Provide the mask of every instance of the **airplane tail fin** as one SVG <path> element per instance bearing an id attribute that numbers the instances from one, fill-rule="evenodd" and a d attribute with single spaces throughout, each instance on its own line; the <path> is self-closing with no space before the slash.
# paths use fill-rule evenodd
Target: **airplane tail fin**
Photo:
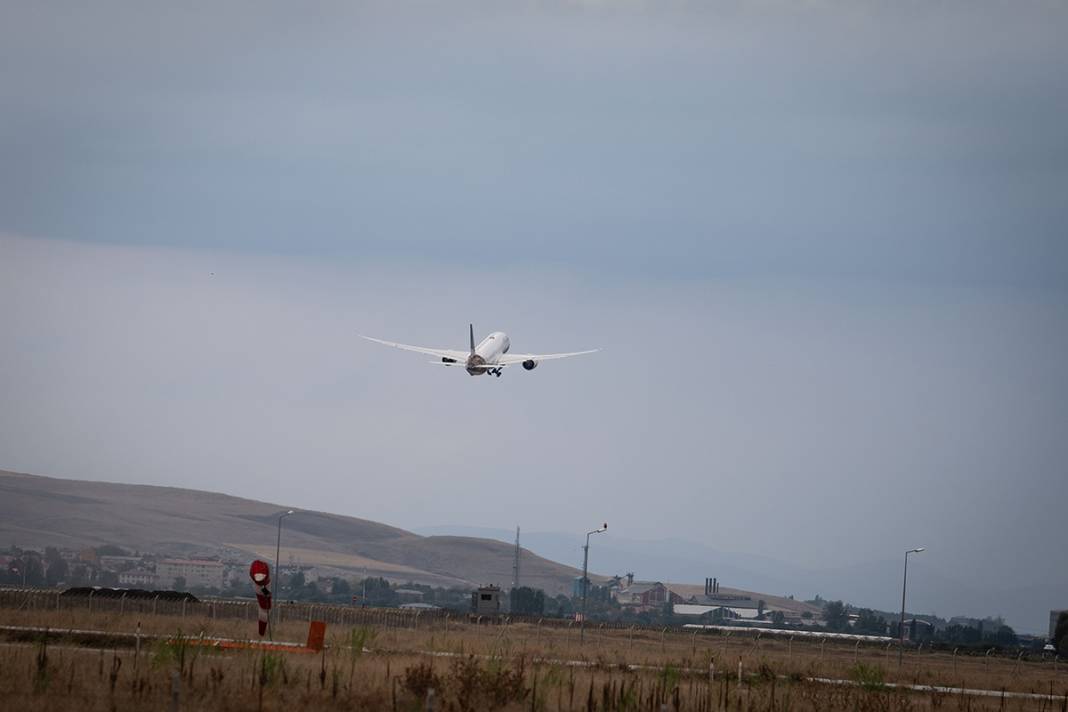
<path id="1" fill-rule="evenodd" d="M 473 354 L 475 353 L 475 343 L 473 331 L 473 324 L 469 324 L 470 332 L 470 353 Z"/>

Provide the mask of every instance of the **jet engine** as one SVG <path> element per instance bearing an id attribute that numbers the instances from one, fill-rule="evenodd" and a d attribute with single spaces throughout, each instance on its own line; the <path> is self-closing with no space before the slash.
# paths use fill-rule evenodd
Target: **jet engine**
<path id="1" fill-rule="evenodd" d="M 535 369 L 537 365 L 536 361 L 532 359 L 529 359 L 522 362 L 523 369 L 530 371 Z"/>

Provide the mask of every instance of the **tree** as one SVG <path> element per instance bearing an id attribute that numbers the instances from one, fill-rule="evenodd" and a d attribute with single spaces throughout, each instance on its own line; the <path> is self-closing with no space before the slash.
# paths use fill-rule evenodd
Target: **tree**
<path id="1" fill-rule="evenodd" d="M 766 605 L 766 601 L 762 599 L 758 600 L 757 609 L 758 613 L 757 616 L 757 620 L 764 620 L 764 612 Z"/>
<path id="2" fill-rule="evenodd" d="M 31 587 L 43 586 L 45 582 L 45 575 L 43 563 L 38 555 L 32 552 L 23 552 L 22 556 L 9 564 L 9 570 L 15 583 L 20 585 L 24 584 Z"/>
<path id="3" fill-rule="evenodd" d="M 556 614 L 557 616 L 566 618 L 571 617 L 574 612 L 574 607 L 571 599 L 563 594 L 558 594 L 555 599 L 556 605 Z"/>
<path id="4" fill-rule="evenodd" d="M 785 622 L 785 614 L 779 610 L 774 610 L 770 615 L 772 623 L 778 626 L 782 626 Z"/>
<path id="5" fill-rule="evenodd" d="M 78 564 L 73 567 L 70 583 L 73 586 L 85 586 L 89 585 L 91 581 L 90 572 L 87 566 L 83 564 Z"/>
<path id="6" fill-rule="evenodd" d="M 363 605 L 380 606 L 390 606 L 395 604 L 397 596 L 395 592 L 387 580 L 380 577 L 367 578 L 362 581 L 358 590 L 366 590 L 366 595 Z"/>
<path id="7" fill-rule="evenodd" d="M 823 616 L 826 623 L 826 627 L 830 630 L 835 631 L 845 630 L 848 625 L 848 613 L 843 602 L 839 600 L 837 601 L 828 601 L 824 608 Z"/>
<path id="8" fill-rule="evenodd" d="M 1014 630 L 1009 625 L 1001 625 L 993 634 L 991 637 L 994 642 L 1000 646 L 1014 646 L 1017 642 L 1017 637 Z"/>
<path id="9" fill-rule="evenodd" d="M 334 578 L 332 582 L 332 591 L 334 595 L 349 596 L 351 593 L 351 588 L 347 579 L 339 578 Z"/>
<path id="10" fill-rule="evenodd" d="M 46 582 L 48 586 L 55 586 L 67 580 L 69 575 L 69 568 L 67 562 L 62 557 L 57 549 L 53 547 L 47 547 L 45 553 L 45 560 L 47 565 L 46 578 Z"/>
<path id="11" fill-rule="evenodd" d="M 981 642 L 983 637 L 981 629 L 968 625 L 952 624 L 939 631 L 938 636 L 940 639 L 950 643 L 958 643 L 968 645 L 973 645 Z"/>
<path id="12" fill-rule="evenodd" d="M 887 623 L 885 619 L 874 611 L 870 609 L 865 608 L 858 611 L 858 619 L 854 626 L 855 632 L 877 635 L 885 635 L 887 628 Z"/>
<path id="13" fill-rule="evenodd" d="M 1062 611 L 1059 616 L 1054 631 L 1052 642 L 1060 655 L 1068 655 L 1068 611 Z"/>
<path id="14" fill-rule="evenodd" d="M 511 590 L 509 595 L 510 601 L 510 609 L 513 614 L 526 615 L 535 615 L 539 616 L 544 614 L 545 606 L 545 596 L 544 591 L 525 586 Z"/>

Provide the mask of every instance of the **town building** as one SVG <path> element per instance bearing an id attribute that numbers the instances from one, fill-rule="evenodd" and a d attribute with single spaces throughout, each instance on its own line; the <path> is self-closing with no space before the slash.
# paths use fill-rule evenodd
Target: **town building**
<path id="1" fill-rule="evenodd" d="M 186 587 L 206 587 L 223 588 L 223 578 L 224 566 L 220 561 L 188 559 L 164 559 L 157 563 L 156 572 L 160 586 L 166 588 L 174 587 L 176 579 L 183 579 Z"/>
<path id="2" fill-rule="evenodd" d="M 657 581 L 635 581 L 631 579 L 627 587 L 616 592 L 615 596 L 618 603 L 622 606 L 635 608 L 639 610 L 651 610 L 662 607 L 666 603 L 678 604 L 683 602 L 683 598 L 669 589 L 664 583 Z"/>
<path id="3" fill-rule="evenodd" d="M 905 637 L 910 641 L 916 642 L 928 640 L 932 638 L 934 634 L 934 624 L 925 620 L 912 618 L 904 620 L 904 627 Z"/>
<path id="4" fill-rule="evenodd" d="M 141 557 L 113 555 L 100 555 L 98 559 L 99 566 L 104 570 L 118 572 L 135 567 L 141 563 Z"/>
<path id="5" fill-rule="evenodd" d="M 118 581 L 121 586 L 126 587 L 149 588 L 155 588 L 158 580 L 156 573 L 142 568 L 135 568 L 118 573 Z"/>

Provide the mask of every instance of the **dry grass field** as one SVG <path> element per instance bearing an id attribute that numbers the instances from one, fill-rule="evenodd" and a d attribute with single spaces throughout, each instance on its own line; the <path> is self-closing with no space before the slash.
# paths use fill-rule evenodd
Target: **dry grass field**
<path id="1" fill-rule="evenodd" d="M 60 636 L 44 641 L 40 634 L 4 632 L 0 649 L 0 689 L 6 710 L 280 710 L 361 709 L 435 710 L 929 710 L 1065 710 L 1068 675 L 1062 664 L 909 652 L 899 669 L 895 651 L 848 644 L 673 632 L 587 629 L 582 641 L 578 630 L 529 624 L 475 625 L 465 620 L 433 618 L 415 626 L 328 626 L 327 648 L 322 654 L 219 652 L 167 636 L 248 638 L 254 624 L 245 620 L 81 609 L 52 611 L 2 609 L 0 625 L 131 633 L 140 625 L 145 638 L 138 654 L 131 639 Z M 1052 690 L 1056 698 L 981 697 L 957 692 L 910 691 L 887 687 L 885 683 L 903 683 L 1048 695 Z M 288 619 L 277 626 L 276 639 L 303 642 L 308 622 Z M 847 680 L 848 685 L 813 682 L 811 677 Z"/>

